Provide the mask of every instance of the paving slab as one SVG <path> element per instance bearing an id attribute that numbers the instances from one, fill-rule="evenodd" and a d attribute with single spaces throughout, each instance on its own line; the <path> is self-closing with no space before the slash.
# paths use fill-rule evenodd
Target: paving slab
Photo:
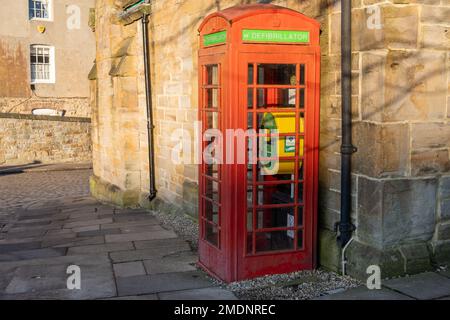
<path id="1" fill-rule="evenodd" d="M 138 249 L 152 249 L 165 247 L 169 247 L 178 248 L 182 251 L 186 251 L 190 250 L 190 247 L 188 242 L 182 239 L 178 238 L 174 238 L 172 239 L 159 239 L 153 240 L 139 241 L 135 241 L 134 244 L 137 250 Z"/>
<path id="2" fill-rule="evenodd" d="M 117 278 L 122 277 L 130 277 L 134 276 L 145 275 L 146 273 L 143 262 L 139 261 L 135 261 L 137 262 L 133 262 L 114 264 L 113 267 L 115 275 Z"/>
<path id="3" fill-rule="evenodd" d="M 319 297 L 312 300 L 414 300 L 414 299 L 391 290 L 384 288 L 380 290 L 370 290 L 366 287 L 357 287 L 359 288 L 350 289 L 343 292 L 328 295 Z"/>
<path id="4" fill-rule="evenodd" d="M 217 287 L 212 287 L 210 288 L 206 288 L 190 290 L 175 291 L 173 292 L 159 293 L 158 296 L 160 300 L 238 300 L 234 294 L 230 291 Z"/>
<path id="5" fill-rule="evenodd" d="M 104 273 L 107 272 L 100 267 L 96 269 L 103 274 L 99 274 L 92 278 L 82 278 L 82 286 L 80 290 L 70 290 L 66 288 L 62 289 L 56 289 L 37 291 L 28 291 L 24 293 L 12 294 L 0 293 L 0 300 L 85 300 L 104 299 L 118 296 L 114 284 L 114 279 L 111 272 L 111 274 Z M 68 280 L 64 279 L 64 283 Z"/>
<path id="6" fill-rule="evenodd" d="M 116 213 L 113 218 L 114 222 L 133 222 L 146 220 L 150 217 L 154 217 L 148 212 L 144 211 L 145 212 L 137 212 L 121 214 L 121 213 L 118 214 Z"/>
<path id="7" fill-rule="evenodd" d="M 149 275 L 154 274 L 194 271 L 197 270 L 196 265 L 198 259 L 197 255 L 190 252 L 186 252 L 182 253 L 178 253 L 173 255 L 167 256 L 157 259 L 148 260 L 144 261 L 145 269 Z"/>
<path id="8" fill-rule="evenodd" d="M 160 248 L 156 248 L 137 250 L 130 251 L 112 252 L 110 253 L 110 257 L 114 263 L 127 262 L 145 260 L 159 259 L 165 256 L 172 255 L 180 252 L 187 251 L 183 248 L 175 247 L 162 247 Z M 186 250 L 190 251 L 190 248 Z"/>
<path id="9" fill-rule="evenodd" d="M 100 230 L 100 225 L 91 225 L 93 226 L 80 227 L 68 229 L 68 230 L 72 230 L 72 232 L 76 233 L 92 231 L 96 231 Z"/>
<path id="10" fill-rule="evenodd" d="M 84 238 L 62 239 L 47 240 L 42 242 L 42 247 L 68 247 L 83 246 L 88 245 L 103 244 L 105 243 L 104 238 L 104 236 L 97 236 L 99 237 Z"/>
<path id="11" fill-rule="evenodd" d="M 7 254 L 0 254 L 0 262 L 14 261 L 19 260 L 29 260 L 43 258 L 52 258 L 66 255 L 66 248 L 45 248 L 43 249 L 38 249 L 19 251 L 11 252 Z"/>
<path id="12" fill-rule="evenodd" d="M 140 225 L 138 226 L 132 226 L 120 228 L 121 232 L 124 233 L 135 233 L 150 232 L 163 231 L 167 231 L 167 229 L 164 229 L 162 226 L 158 225 L 143 225 L 145 226 Z"/>
<path id="13" fill-rule="evenodd" d="M 107 230 L 103 230 L 89 231 L 81 232 L 77 233 L 77 236 L 80 237 L 89 237 L 102 236 L 114 234 L 121 234 L 121 230 L 119 229 L 105 229 Z"/>
<path id="14" fill-rule="evenodd" d="M 154 218 L 150 217 L 144 221 L 124 222 L 114 222 L 116 223 L 105 224 L 101 225 L 101 229 L 109 229 L 114 228 L 112 229 L 119 228 L 126 228 L 134 226 L 140 226 L 153 225 L 157 225 L 161 224 Z"/>
<path id="15" fill-rule="evenodd" d="M 134 249 L 133 242 L 123 242 L 125 243 L 104 244 L 96 245 L 80 246 L 72 247 L 68 248 L 67 256 L 68 255 L 92 254 L 112 252 L 119 251 L 129 251 Z"/>
<path id="16" fill-rule="evenodd" d="M 33 242 L 14 243 L 4 244 L 0 244 L 0 253 L 3 254 L 10 252 L 26 250 L 37 249 L 41 247 L 41 242 L 39 241 L 31 241 Z"/>
<path id="17" fill-rule="evenodd" d="M 13 232 L 8 232 L 6 236 L 6 239 L 20 239 L 34 237 L 39 237 L 44 236 L 47 230 L 27 230 L 29 231 Z"/>
<path id="18" fill-rule="evenodd" d="M 14 277 L 6 288 L 4 293 L 9 294 L 17 294 L 35 291 L 66 289 L 67 273 L 66 275 L 67 266 L 63 265 L 55 265 L 51 266 L 43 265 L 39 266 L 25 266 L 17 268 L 14 274 Z"/>
<path id="19" fill-rule="evenodd" d="M 92 226 L 111 223 L 114 221 L 110 218 L 105 218 L 107 219 L 102 219 L 86 220 L 68 223 L 64 225 L 64 228 L 74 228 L 79 227 Z"/>
<path id="20" fill-rule="evenodd" d="M 117 278 L 117 285 L 119 296 L 127 296 L 157 293 L 193 289 L 205 288 L 213 286 L 212 282 L 202 272 L 196 271 L 195 272 L 171 273 L 154 275 L 127 277 L 129 278 Z"/>
<path id="21" fill-rule="evenodd" d="M 163 230 L 165 231 L 154 231 L 138 233 L 123 234 L 113 235 L 106 235 L 105 238 L 106 243 L 124 242 L 135 241 L 151 240 L 158 239 L 164 239 L 177 238 L 177 235 L 172 231 Z"/>
<path id="22" fill-rule="evenodd" d="M 383 283 L 384 286 L 391 289 L 417 299 L 423 300 L 436 299 L 448 296 L 450 296 L 450 279 L 436 273 L 429 272 L 404 278 L 388 280 Z"/>
<path id="23" fill-rule="evenodd" d="M 112 298 L 106 299 L 103 300 L 113 300 L 132 301 L 146 301 L 159 300 L 158 296 L 156 294 L 152 294 L 150 295 L 131 296 L 119 297 Z"/>

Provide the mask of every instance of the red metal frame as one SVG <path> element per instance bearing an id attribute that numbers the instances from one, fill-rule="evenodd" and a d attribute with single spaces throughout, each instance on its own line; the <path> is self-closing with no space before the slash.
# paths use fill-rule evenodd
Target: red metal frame
<path id="1" fill-rule="evenodd" d="M 206 98 L 206 90 L 210 87 L 206 83 L 206 65 L 219 65 L 219 117 L 220 129 L 238 129 L 247 130 L 248 113 L 252 114 L 254 127 L 257 122 L 257 114 L 272 112 L 295 113 L 296 123 L 296 132 L 280 134 L 280 137 L 296 136 L 296 152 L 294 157 L 286 157 L 282 159 L 295 161 L 294 179 L 278 181 L 267 176 L 261 181 L 256 180 L 257 163 L 253 165 L 252 193 L 253 205 L 251 212 L 253 219 L 250 239 L 247 228 L 247 193 L 250 188 L 247 184 L 247 164 L 220 164 L 219 189 L 219 240 L 217 246 L 206 240 L 205 219 L 205 201 L 206 189 L 205 180 L 206 166 L 203 162 L 199 167 L 200 237 L 199 245 L 200 265 L 211 274 L 227 282 L 246 279 L 269 274 L 276 274 L 316 268 L 317 232 L 317 205 L 319 144 L 320 56 L 319 36 L 320 28 L 319 23 L 295 11 L 277 6 L 258 4 L 230 8 L 208 16 L 200 26 L 199 75 L 199 118 L 205 125 L 206 113 L 211 110 L 205 108 Z M 306 44 L 284 44 L 243 43 L 241 35 L 243 29 L 298 30 L 310 32 L 310 42 Z M 296 65 L 296 80 L 300 75 L 300 66 L 304 64 L 306 81 L 304 85 L 299 83 L 288 85 L 261 85 L 257 83 L 258 64 L 289 64 Z M 296 108 L 257 108 L 257 88 L 296 89 Z M 268 237 L 259 235 L 269 231 L 294 232 L 293 249 L 267 252 L 257 252 L 256 245 L 267 242 Z M 267 228 L 258 228 L 256 212 L 262 212 L 263 221 L 269 221 L 269 210 L 276 207 L 281 209 L 294 208 L 294 226 Z M 269 203 L 271 192 L 280 186 L 295 184 L 293 203 L 273 204 Z M 207 47 L 203 46 L 203 35 L 227 30 L 227 39 L 225 43 Z M 248 88 L 253 88 L 253 109 L 247 109 Z M 256 206 L 258 188 L 264 188 L 264 203 Z M 253 73 L 253 84 L 248 84 L 247 73 L 249 64 L 254 64 Z M 278 93 L 275 91 L 265 99 L 271 104 L 278 100 Z M 300 106 L 299 97 L 301 88 L 305 89 L 305 107 Z M 300 154 L 298 140 L 304 138 L 304 154 Z M 300 115 L 304 115 L 304 132 L 300 132 Z M 299 199 L 299 185 L 303 185 L 303 200 Z M 297 240 L 301 229 L 303 240 L 299 248 Z M 203 142 L 199 151 L 202 160 L 203 151 L 207 144 Z M 303 178 L 299 178 L 300 162 L 303 167 Z M 298 220 L 301 209 L 303 225 L 299 226 Z M 234 154 L 241 152 L 234 143 Z M 226 148 L 223 148 L 223 159 L 226 159 Z M 222 143 L 227 143 L 225 132 Z M 258 136 L 270 136 L 270 134 L 258 134 Z M 202 133 L 208 128 L 202 127 Z"/>

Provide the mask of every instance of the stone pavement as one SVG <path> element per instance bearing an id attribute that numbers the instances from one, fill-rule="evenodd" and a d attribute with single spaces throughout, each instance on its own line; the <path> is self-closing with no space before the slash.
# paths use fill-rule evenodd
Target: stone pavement
<path id="1" fill-rule="evenodd" d="M 88 197 L 63 198 L 56 200 L 48 201 L 41 207 L 34 206 L 29 209 L 16 209 L 13 216 L 0 231 L 0 299 L 188 299 L 235 299 L 234 295 L 230 292 L 214 286 L 213 281 L 204 273 L 196 268 L 197 257 L 187 242 L 181 239 L 171 230 L 162 227 L 157 219 L 148 212 L 141 210 L 119 209 L 104 205 Z M 80 266 L 81 272 L 81 290 L 67 290 L 67 268 L 72 265 Z"/>
<path id="2" fill-rule="evenodd" d="M 407 277 L 382 281 L 382 290 L 370 290 L 364 286 L 338 293 L 317 298 L 316 300 L 450 300 L 450 271 L 444 271 L 440 272 L 429 272 Z"/>
<path id="3" fill-rule="evenodd" d="M 25 171 L 22 174 L 16 166 L 13 173 L 11 168 L 1 167 L 0 178 L 0 226 L 7 218 L 7 216 L 22 208 L 32 208 L 41 205 L 47 201 L 69 197 L 89 196 L 89 178 L 93 171 L 89 169 L 74 170 L 75 166 L 70 166 L 70 171 L 59 171 L 60 167 L 69 168 L 67 164 L 63 166 L 52 165 L 32 169 L 20 168 Z M 76 164 L 76 169 L 80 166 Z M 47 171 L 39 171 L 45 169 Z"/>

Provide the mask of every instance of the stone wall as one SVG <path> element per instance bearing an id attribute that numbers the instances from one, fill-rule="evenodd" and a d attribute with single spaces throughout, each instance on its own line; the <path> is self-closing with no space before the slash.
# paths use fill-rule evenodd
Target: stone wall
<path id="1" fill-rule="evenodd" d="M 84 118 L 67 118 L 40 116 L 13 114 L 0 114 L 0 166 L 7 165 L 19 165 L 30 164 L 34 162 L 48 163 L 83 162 L 90 162 L 92 158 L 90 127 L 90 119 Z"/>
<path id="2" fill-rule="evenodd" d="M 381 264 L 384 276 L 416 272 L 430 268 L 432 263 L 443 263 L 450 260 L 450 234 L 449 147 L 449 58 L 448 15 L 450 3 L 446 0 L 411 1 L 403 0 L 379 1 L 373 0 L 353 0 L 353 97 L 354 143 L 359 149 L 353 160 L 353 219 L 357 229 L 354 241 L 348 251 L 349 273 L 362 277 L 368 265 Z M 123 205 L 144 205 L 148 189 L 148 154 L 143 65 L 140 22 L 125 24 L 116 18 L 124 1 L 97 0 L 96 15 L 97 61 L 93 138 L 94 144 L 94 175 L 91 188 L 97 197 Z M 180 141 L 171 141 L 171 135 L 177 128 L 186 129 L 190 135 L 182 139 L 194 139 L 193 121 L 197 119 L 197 73 L 198 27 L 203 18 L 210 13 L 240 3 L 250 3 L 256 1 L 202 1 L 156 0 L 151 3 L 152 15 L 150 21 L 152 82 L 156 148 L 155 159 L 157 174 L 158 204 L 183 213 L 196 214 L 197 167 L 192 165 L 174 165 L 171 160 L 173 147 Z M 322 28 L 320 195 L 319 203 L 320 237 L 320 264 L 336 271 L 340 268 L 340 251 L 336 244 L 335 223 L 339 221 L 340 203 L 340 45 L 340 2 L 332 0 L 276 1 L 271 2 L 294 9 L 320 21 Z"/>
<path id="3" fill-rule="evenodd" d="M 354 143 L 359 149 L 353 160 L 353 216 L 356 227 L 355 242 L 349 249 L 350 272 L 363 276 L 367 265 L 381 264 L 384 276 L 422 271 L 450 260 L 449 251 L 447 188 L 450 171 L 449 145 L 450 137 L 449 109 L 450 25 L 448 18 L 450 11 L 450 1 L 419 1 L 397 0 L 390 1 L 362 0 L 353 1 L 353 91 Z M 340 175 L 339 145 L 340 139 L 340 8 L 338 4 L 330 8 L 329 21 L 332 27 L 329 36 L 329 56 L 323 57 L 322 82 L 322 99 L 321 206 L 322 228 L 332 231 L 339 217 Z M 379 13 L 380 26 L 373 28 Z M 336 258 L 331 264 L 337 267 L 339 262 Z"/>
<path id="4" fill-rule="evenodd" d="M 65 112 L 64 115 L 68 117 L 83 117 L 90 118 L 91 114 L 91 110 L 89 102 L 89 98 L 85 97 L 67 98 L 55 97 L 43 98 L 32 96 L 28 98 L 4 97 L 0 97 L 0 113 L 9 113 L 32 114 L 33 109 L 51 109 Z"/>

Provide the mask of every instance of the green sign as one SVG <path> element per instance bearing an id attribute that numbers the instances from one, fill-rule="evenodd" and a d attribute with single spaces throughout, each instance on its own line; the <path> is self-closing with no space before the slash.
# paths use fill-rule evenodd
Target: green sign
<path id="1" fill-rule="evenodd" d="M 296 139 L 295 136 L 289 136 L 285 137 L 285 148 L 284 152 L 286 153 L 290 153 L 295 152 L 296 143 Z"/>
<path id="2" fill-rule="evenodd" d="M 277 30 L 258 30 L 244 29 L 242 35 L 243 41 L 258 42 L 281 43 L 310 43 L 310 32 L 306 31 L 299 31 Z"/>
<path id="3" fill-rule="evenodd" d="M 225 43 L 227 39 L 227 31 L 223 31 L 219 32 L 205 35 L 204 36 L 203 42 L 204 40 L 204 46 L 209 46 L 221 44 Z"/>

